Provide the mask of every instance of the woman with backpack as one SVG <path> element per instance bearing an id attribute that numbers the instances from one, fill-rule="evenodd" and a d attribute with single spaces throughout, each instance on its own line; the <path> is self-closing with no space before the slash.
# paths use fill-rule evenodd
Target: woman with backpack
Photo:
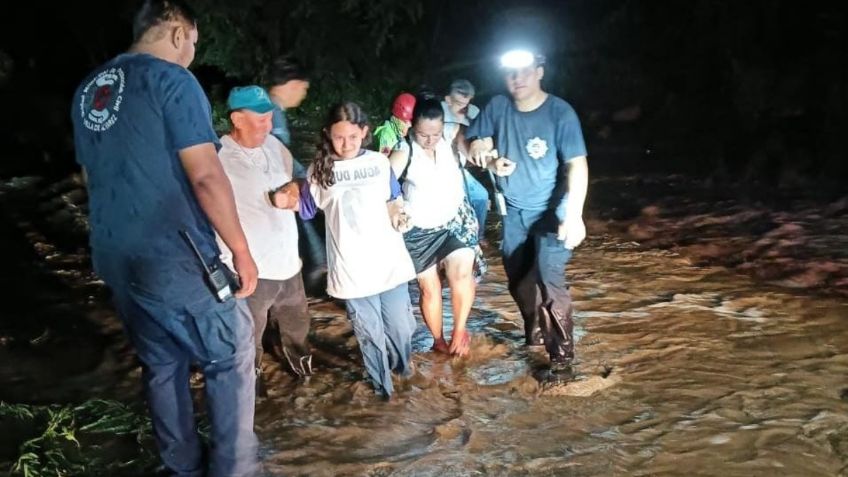
<path id="1" fill-rule="evenodd" d="M 398 144 L 390 157 L 392 168 L 401 183 L 405 207 L 412 227 L 403 237 L 414 265 L 420 290 L 420 306 L 423 318 L 434 337 L 433 351 L 460 356 L 466 356 L 470 349 L 470 337 L 465 327 L 476 291 L 475 271 L 479 277 L 485 270 L 485 263 L 478 244 L 477 221 L 468 200 L 462 170 L 450 144 L 443 138 L 444 116 L 440 100 L 433 98 L 417 99 L 412 116 L 412 125 L 407 137 Z M 446 340 L 443 333 L 442 300 L 442 279 L 439 272 L 443 272 L 450 288 L 454 324 L 450 344 Z"/>

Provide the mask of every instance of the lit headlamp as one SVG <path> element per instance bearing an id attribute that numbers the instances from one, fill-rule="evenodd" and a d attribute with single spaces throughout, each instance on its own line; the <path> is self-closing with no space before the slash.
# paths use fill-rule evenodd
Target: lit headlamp
<path id="1" fill-rule="evenodd" d="M 516 49 L 505 52 L 500 58 L 500 64 L 502 68 L 509 69 L 519 69 L 531 66 L 535 64 L 540 67 L 544 62 L 544 56 L 535 54 L 527 50 L 517 49 Z"/>

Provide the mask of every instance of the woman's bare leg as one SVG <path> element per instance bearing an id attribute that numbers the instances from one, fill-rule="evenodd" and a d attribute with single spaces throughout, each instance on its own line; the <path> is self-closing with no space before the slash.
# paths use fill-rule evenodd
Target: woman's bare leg
<path id="1" fill-rule="evenodd" d="M 441 282 L 439 278 L 437 266 L 435 265 L 418 274 L 417 278 L 420 291 L 420 299 L 419 304 L 424 321 L 434 338 L 434 342 L 433 349 L 440 352 L 448 352 L 448 347 L 443 335 L 442 297 L 441 288 Z"/>
<path id="2" fill-rule="evenodd" d="M 468 354 L 470 342 L 466 329 L 466 324 L 475 295 L 476 285 L 473 275 L 473 268 L 475 256 L 473 248 L 464 248 L 452 252 L 445 260 L 445 269 L 451 292 L 451 299 L 454 321 L 454 325 L 450 347 L 450 353 L 462 356 Z"/>

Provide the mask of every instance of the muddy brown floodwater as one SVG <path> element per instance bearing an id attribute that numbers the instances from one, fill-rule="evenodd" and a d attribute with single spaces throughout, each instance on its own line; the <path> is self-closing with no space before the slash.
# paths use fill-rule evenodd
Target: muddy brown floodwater
<path id="1" fill-rule="evenodd" d="M 298 386 L 280 378 L 275 393 L 257 407 L 257 419 L 268 475 L 414 475 L 419 476 L 526 475 L 644 475 L 667 474 L 726 475 L 836 475 L 843 472 L 848 460 L 848 404 L 839 397 L 848 369 L 848 308 L 843 300 L 813 298 L 759 285 L 723 269 L 691 266 L 687 260 L 671 252 L 642 250 L 611 238 L 589 240 L 570 266 L 575 298 L 580 380 L 569 385 L 544 388 L 533 377 L 534 368 L 542 367 L 543 356 L 520 346 L 522 329 L 505 287 L 502 268 L 496 264 L 479 290 L 470 323 L 476 333 L 470 360 L 451 360 L 426 351 L 432 343 L 422 325 L 416 335 L 418 375 L 404 385 L 396 402 L 378 404 L 366 387 L 356 383 L 360 369 L 341 364 Z M 312 307 L 316 317 L 316 344 L 322 349 L 348 349 L 339 362 L 355 361 L 352 336 L 337 307 L 325 304 Z"/>
<path id="2" fill-rule="evenodd" d="M 542 351 L 523 347 L 521 319 L 507 291 L 502 266 L 491 248 L 491 270 L 479 287 L 469 324 L 474 334 L 470 359 L 450 359 L 428 351 L 432 342 L 421 320 L 414 339 L 416 375 L 398 383 L 398 397 L 389 403 L 380 402 L 365 383 L 354 336 L 339 304 L 315 299 L 311 305 L 317 373 L 307 382 L 297 382 L 268 358 L 265 365 L 270 395 L 257 403 L 256 422 L 267 476 L 445 476 L 768 475 L 827 476 L 848 474 L 848 306 L 844 295 L 757 281 L 727 266 L 707 264 L 671 247 L 647 247 L 601 220 L 590 222 L 590 236 L 568 267 L 576 310 L 577 379 L 565 385 L 544 386 L 535 378 L 546 363 Z M 80 369 L 64 369 L 65 379 L 52 381 L 50 393 L 41 389 L 41 399 L 74 399 L 84 386 L 88 393 L 136 399 L 138 371 L 131 353 L 84 267 L 67 266 L 71 256 L 65 253 L 65 265 L 54 265 L 90 297 L 87 315 L 98 336 Z M 5 363 L 1 375 L 15 385 L 3 391 L 4 399 L 24 399 L 28 389 L 39 389 L 40 378 L 19 376 Z M 818 246 L 841 253 L 846 232 L 844 219 L 834 218 L 830 236 L 816 235 Z M 4 345 L 0 354 L 36 369 L 51 361 L 36 353 Z M 37 339 L 42 328 L 28 331 Z M 55 332 L 43 340 L 60 340 Z M 447 328 L 451 311 L 446 300 Z"/>

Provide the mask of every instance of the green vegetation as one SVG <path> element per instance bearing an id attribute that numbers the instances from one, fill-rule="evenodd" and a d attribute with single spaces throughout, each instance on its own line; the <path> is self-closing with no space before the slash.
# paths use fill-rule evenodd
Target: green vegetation
<path id="1" fill-rule="evenodd" d="M 143 411 L 115 401 L 93 399 L 78 405 L 33 405 L 0 403 L 0 420 L 7 429 L 25 429 L 29 435 L 23 438 L 9 470 L 14 475 L 29 477 L 52 476 L 151 475 L 158 464 L 158 459 L 153 450 L 150 421 Z M 14 435 L 4 437 L 15 439 Z"/>
<path id="2" fill-rule="evenodd" d="M 302 160 L 310 160 L 321 124 L 330 106 L 345 99 L 359 103 L 370 116 L 372 125 L 377 125 L 387 117 L 392 99 L 402 90 L 414 90 L 430 67 L 427 63 L 435 16 L 432 12 L 425 14 L 425 0 L 318 0 L 307 2 L 288 0 L 269 2 L 265 0 L 245 0 L 235 3 L 223 0 L 210 0 L 203 8 L 200 20 L 202 39 L 194 64 L 195 68 L 210 68 L 223 74 L 226 79 L 204 83 L 213 103 L 213 121 L 217 132 L 223 133 L 229 130 L 225 101 L 230 87 L 239 84 L 266 84 L 269 66 L 275 58 L 291 56 L 300 59 L 310 73 L 311 87 L 304 105 L 288 113 L 295 136 L 295 155 Z"/>

